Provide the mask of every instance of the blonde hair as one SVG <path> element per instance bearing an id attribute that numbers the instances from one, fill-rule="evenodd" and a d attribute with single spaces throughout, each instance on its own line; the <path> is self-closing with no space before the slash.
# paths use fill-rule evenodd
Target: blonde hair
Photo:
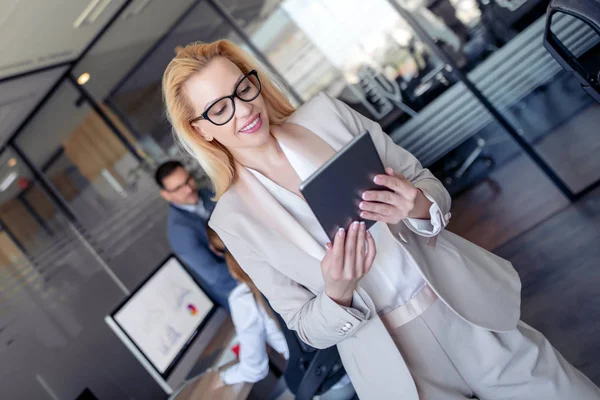
<path id="1" fill-rule="evenodd" d="M 177 53 L 165 70 L 162 81 L 163 98 L 166 106 L 167 116 L 172 126 L 176 139 L 186 152 L 196 158 L 212 182 L 215 192 L 215 199 L 219 198 L 230 186 L 235 178 L 234 159 L 230 152 L 222 145 L 215 140 L 207 141 L 200 136 L 189 121 L 196 117 L 185 93 L 184 86 L 190 77 L 203 70 L 214 57 L 224 57 L 232 62 L 245 74 L 253 70 L 258 70 L 261 82 L 261 94 L 264 99 L 269 116 L 270 124 L 278 125 L 283 123 L 295 109 L 278 86 L 250 55 L 233 43 L 227 40 L 219 40 L 211 43 L 203 43 L 197 42 L 176 49 Z"/>
<path id="2" fill-rule="evenodd" d="M 265 310 L 270 317 L 274 319 L 274 316 L 271 311 L 270 307 L 267 306 L 261 293 L 252 280 L 245 272 L 227 249 L 224 243 L 214 230 L 207 226 L 207 234 L 209 242 L 216 250 L 224 253 L 225 260 L 230 273 L 234 279 L 247 285 L 251 291 L 256 302 L 259 305 Z"/>

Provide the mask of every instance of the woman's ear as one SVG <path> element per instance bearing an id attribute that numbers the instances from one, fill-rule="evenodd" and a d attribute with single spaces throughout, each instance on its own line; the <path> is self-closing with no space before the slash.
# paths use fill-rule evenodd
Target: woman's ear
<path id="1" fill-rule="evenodd" d="M 191 124 L 193 125 L 192 126 L 198 135 L 200 135 L 204 140 L 208 141 L 212 141 L 214 138 L 210 135 L 209 135 L 204 132 L 196 125 Z"/>

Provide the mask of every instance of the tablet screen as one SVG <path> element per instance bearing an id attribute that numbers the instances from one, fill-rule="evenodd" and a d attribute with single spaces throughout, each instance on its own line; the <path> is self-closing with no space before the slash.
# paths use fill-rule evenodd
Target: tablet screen
<path id="1" fill-rule="evenodd" d="M 359 205 L 362 193 L 369 190 L 381 190 L 381 187 L 373 182 L 374 176 L 386 173 L 369 132 L 365 132 L 352 140 L 333 157 L 301 184 L 300 190 L 331 241 L 340 227 L 348 228 L 352 221 L 361 221 Z M 368 228 L 373 225 L 376 221 L 364 220 Z"/>

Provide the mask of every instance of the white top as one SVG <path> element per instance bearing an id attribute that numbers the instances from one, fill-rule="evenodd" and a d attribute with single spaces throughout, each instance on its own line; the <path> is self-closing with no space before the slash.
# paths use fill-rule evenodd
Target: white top
<path id="1" fill-rule="evenodd" d="M 360 282 L 360 286 L 367 291 L 375 305 L 377 312 L 381 315 L 389 312 L 404 304 L 420 291 L 425 284 L 419 270 L 405 248 L 396 241 L 386 226 L 381 223 L 376 223 L 369 230 L 377 245 L 377 254 L 373 266 L 369 272 Z M 311 235 L 317 242 L 324 246 L 330 241 L 317 219 L 306 202 L 295 194 L 280 186 L 257 171 L 247 168 L 270 193 Z M 437 220 L 442 213 L 434 201 L 430 209 L 431 220 L 420 220 L 412 219 L 408 220 L 414 229 L 426 236 L 434 236 L 438 234 L 443 226 L 442 222 Z M 296 172 L 302 180 L 306 179 L 317 169 L 280 143 L 282 149 Z"/>
<path id="2" fill-rule="evenodd" d="M 194 205 L 182 204 L 177 204 L 173 203 L 174 206 L 185 211 L 195 214 L 206 220 L 207 220 L 210 215 L 210 213 L 205 207 L 202 199 L 199 199 L 198 203 Z"/>
<path id="3" fill-rule="evenodd" d="M 269 371 L 267 344 L 288 359 L 289 351 L 285 338 L 278 325 L 256 301 L 249 287 L 242 283 L 232 290 L 228 299 L 232 318 L 240 345 L 240 362 L 221 372 L 221 380 L 228 385 L 244 382 L 254 383 L 264 379 Z"/>

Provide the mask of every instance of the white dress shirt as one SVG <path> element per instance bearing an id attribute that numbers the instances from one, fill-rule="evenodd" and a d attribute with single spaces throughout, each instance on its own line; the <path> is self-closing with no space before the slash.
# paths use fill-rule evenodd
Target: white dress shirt
<path id="1" fill-rule="evenodd" d="M 186 204 L 177 204 L 173 203 L 175 207 L 179 208 L 183 210 L 197 215 L 206 220 L 210 217 L 210 213 L 206 208 L 203 203 L 202 199 L 199 199 L 198 203 L 194 205 Z"/>
<path id="2" fill-rule="evenodd" d="M 377 254 L 372 269 L 360 280 L 360 286 L 367 291 L 375 305 L 378 314 L 385 314 L 404 304 L 420 291 L 426 284 L 421 275 L 418 268 L 408 253 L 393 237 L 391 233 L 384 224 L 378 222 L 371 227 L 369 231 L 373 237 L 377 246 Z M 317 242 L 324 246 L 330 241 L 314 214 L 306 202 L 295 194 L 280 186 L 257 171 L 247 168 L 270 193 L 311 235 Z M 431 220 L 408 219 L 412 229 L 426 236 L 434 236 L 439 233 L 443 225 L 439 218 L 442 213 L 434 201 L 430 209 Z M 280 143 L 282 149 L 296 172 L 303 181 L 313 173 L 316 168 Z"/>
<path id="3" fill-rule="evenodd" d="M 278 325 L 256 301 L 248 285 L 241 283 L 230 293 L 229 300 L 231 315 L 240 345 L 240 362 L 221 372 L 221 380 L 226 384 L 234 384 L 242 382 L 258 382 L 267 376 L 269 369 L 267 349 L 267 344 L 288 359 L 289 351 L 285 338 Z"/>

